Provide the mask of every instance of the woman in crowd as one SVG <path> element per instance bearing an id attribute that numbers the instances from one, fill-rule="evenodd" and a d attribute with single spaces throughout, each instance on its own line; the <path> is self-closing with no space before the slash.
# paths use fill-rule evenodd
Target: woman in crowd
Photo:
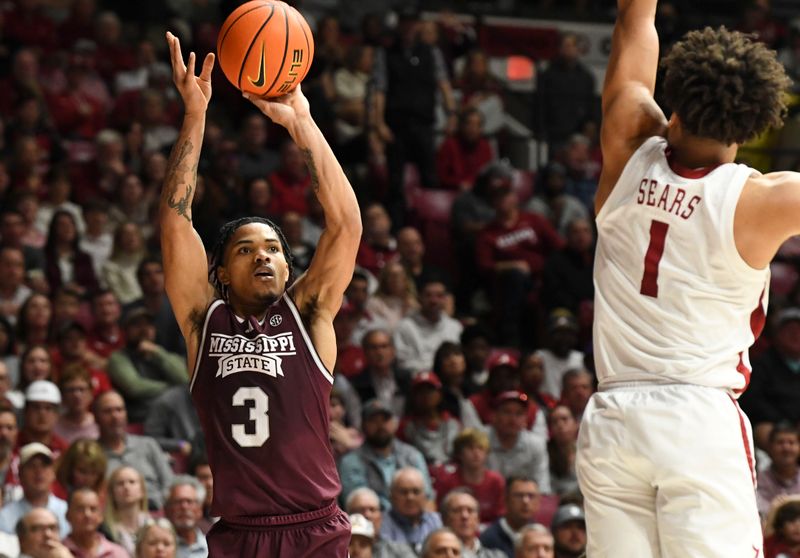
<path id="1" fill-rule="evenodd" d="M 547 447 L 548 448 L 551 484 L 553 491 L 560 496 L 578 492 L 578 486 L 575 469 L 576 444 L 578 431 L 578 424 L 571 410 L 566 405 L 558 405 L 550 413 L 547 420 L 550 436 Z"/>
<path id="2" fill-rule="evenodd" d="M 65 285 L 80 293 L 92 292 L 98 289 L 99 284 L 94 272 L 92 258 L 79 247 L 79 237 L 78 228 L 73 214 L 66 210 L 56 210 L 53 215 L 50 225 L 44 249 L 46 261 L 45 273 L 52 293 Z"/>
<path id="3" fill-rule="evenodd" d="M 177 550 L 177 538 L 173 527 L 169 521 L 161 517 L 160 519 L 147 521 L 138 532 L 136 537 L 135 554 L 135 558 L 175 558 Z"/>
<path id="4" fill-rule="evenodd" d="M 481 428 L 482 424 L 480 418 L 471 401 L 465 396 L 464 387 L 466 368 L 466 361 L 464 353 L 460 345 L 452 342 L 443 342 L 435 353 L 433 371 L 442 382 L 442 400 L 441 407 L 459 420 L 465 428 Z"/>
<path id="5" fill-rule="evenodd" d="M 96 441 L 88 439 L 78 439 L 73 442 L 61 457 L 56 470 L 56 478 L 57 482 L 54 486 L 53 493 L 58 497 L 66 500 L 73 491 L 80 488 L 89 488 L 95 491 L 99 496 L 101 503 L 105 500 L 106 494 L 105 474 L 107 465 L 107 458 L 103 449 Z"/>
<path id="6" fill-rule="evenodd" d="M 371 314 L 377 319 L 384 320 L 389 330 L 393 332 L 401 319 L 405 317 L 412 311 L 418 308 L 416 288 L 400 262 L 394 261 L 386 264 L 380 272 L 378 289 L 368 300 L 366 306 L 367 312 Z"/>
<path id="7" fill-rule="evenodd" d="M 135 223 L 125 222 L 118 226 L 114 235 L 114 242 L 111 256 L 103 267 L 103 278 L 107 286 L 115 293 L 121 304 L 127 304 L 141 297 L 142 293 L 136 275 L 137 269 L 145 254 L 144 241 L 141 230 Z"/>
<path id="8" fill-rule="evenodd" d="M 41 344 L 46 345 L 50 339 L 51 333 L 52 305 L 47 297 L 39 293 L 32 293 L 20 307 L 17 322 L 17 336 L 18 350 L 23 350 L 30 345 Z"/>
<path id="9" fill-rule="evenodd" d="M 5 364 L 9 378 L 10 385 L 14 386 L 18 382 L 19 374 L 19 359 L 16 351 L 15 334 L 14 329 L 10 322 L 5 318 L 0 315 L 0 360 Z"/>
<path id="10" fill-rule="evenodd" d="M 147 493 L 143 477 L 135 468 L 123 466 L 113 471 L 108 480 L 108 497 L 106 501 L 104 519 L 104 525 L 109 539 L 119 544 L 132 554 L 136 551 L 136 534 L 149 519 Z"/>
<path id="11" fill-rule="evenodd" d="M 18 383 L 16 389 L 7 394 L 7 398 L 16 408 L 21 409 L 24 405 L 25 401 L 24 394 L 28 386 L 33 382 L 39 380 L 52 380 L 53 370 L 51 356 L 46 345 L 42 344 L 34 344 L 28 346 L 21 355 L 20 360 L 20 374 Z"/>

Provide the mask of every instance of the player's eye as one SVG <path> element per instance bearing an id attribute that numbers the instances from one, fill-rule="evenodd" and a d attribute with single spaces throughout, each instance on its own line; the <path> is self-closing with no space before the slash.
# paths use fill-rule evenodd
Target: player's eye
<path id="1" fill-rule="evenodd" d="M 242 247 L 241 249 L 240 247 L 239 253 L 244 254 L 250 253 L 251 251 L 252 250 L 248 247 Z"/>
<path id="2" fill-rule="evenodd" d="M 273 246 L 271 247 L 270 248 L 270 252 L 275 253 L 277 253 L 279 251 L 277 247 Z"/>

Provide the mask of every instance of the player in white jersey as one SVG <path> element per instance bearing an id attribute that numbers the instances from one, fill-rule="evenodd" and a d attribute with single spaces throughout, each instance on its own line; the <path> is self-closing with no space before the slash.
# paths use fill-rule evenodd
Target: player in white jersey
<path id="1" fill-rule="evenodd" d="M 665 57 L 664 97 L 672 112 L 669 122 L 653 99 L 659 45 L 654 22 L 657 0 L 618 0 L 618 14 L 603 94 L 602 146 L 604 165 L 595 202 L 599 235 L 595 267 L 596 294 L 594 340 L 599 389 L 587 406 L 579 435 L 577 473 L 585 500 L 589 558 L 690 558 L 701 557 L 756 558 L 762 556 L 762 539 L 755 498 L 752 441 L 748 423 L 735 399 L 746 388 L 750 373 L 747 351 L 762 327 L 768 298 L 769 263 L 784 240 L 800 232 L 800 175 L 791 172 L 763 175 L 734 162 L 738 146 L 771 126 L 780 125 L 786 110 L 782 95 L 789 82 L 773 51 L 741 34 L 708 28 L 687 34 Z"/>

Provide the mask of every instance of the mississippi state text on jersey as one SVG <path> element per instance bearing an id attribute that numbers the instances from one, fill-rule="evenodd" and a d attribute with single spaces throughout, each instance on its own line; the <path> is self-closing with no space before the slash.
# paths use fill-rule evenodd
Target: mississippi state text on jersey
<path id="1" fill-rule="evenodd" d="M 207 311 L 190 391 L 205 434 L 209 462 L 214 478 L 212 514 L 233 520 L 237 517 L 268 516 L 294 514 L 317 509 L 333 501 L 340 491 L 340 484 L 329 440 L 329 400 L 333 379 L 320 360 L 303 325 L 297 309 L 287 293 L 270 306 L 262 324 L 254 318 L 244 320 L 235 315 L 230 306 L 221 300 L 214 301 Z"/>

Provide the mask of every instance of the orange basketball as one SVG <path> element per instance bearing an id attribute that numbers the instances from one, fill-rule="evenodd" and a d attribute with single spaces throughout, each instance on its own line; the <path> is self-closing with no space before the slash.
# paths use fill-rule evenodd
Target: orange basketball
<path id="1" fill-rule="evenodd" d="M 223 23 L 217 40 L 217 55 L 220 67 L 229 81 L 241 91 L 267 97 L 277 97 L 290 92 L 304 79 L 311 65 L 314 52 L 313 36 L 305 19 L 296 9 L 279 0 L 252 0 L 236 8 Z"/>

